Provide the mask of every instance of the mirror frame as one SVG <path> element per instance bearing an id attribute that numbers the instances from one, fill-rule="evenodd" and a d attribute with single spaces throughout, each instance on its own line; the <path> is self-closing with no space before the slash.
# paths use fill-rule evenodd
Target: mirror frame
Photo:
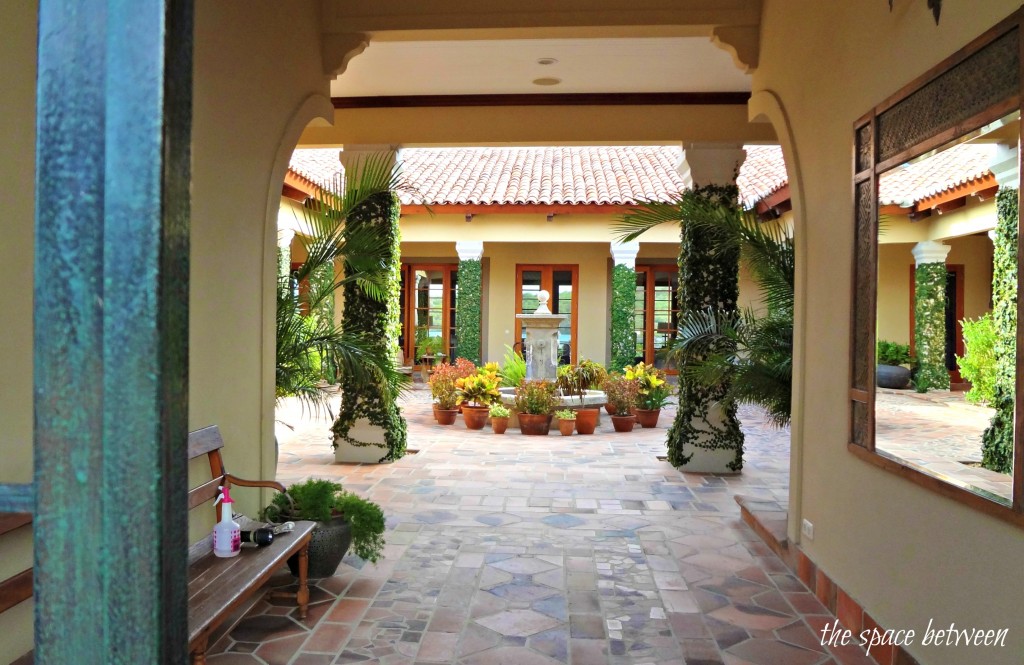
<path id="1" fill-rule="evenodd" d="M 1024 59 L 1024 7 L 872 109 L 853 124 L 853 173 L 854 236 L 851 317 L 848 450 L 858 457 L 938 493 L 1024 528 L 1024 362 L 1024 297 L 1018 298 L 1018 313 L 1014 431 L 1014 451 L 1011 504 L 1007 506 L 926 472 L 892 455 L 875 449 L 875 364 L 878 249 L 878 182 L 882 173 L 1021 109 Z M 1024 275 L 1024 233 L 1018 233 L 1018 292 Z"/>

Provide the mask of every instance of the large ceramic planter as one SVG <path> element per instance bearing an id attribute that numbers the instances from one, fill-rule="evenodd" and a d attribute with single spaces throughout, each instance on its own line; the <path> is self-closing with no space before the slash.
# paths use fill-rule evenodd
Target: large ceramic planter
<path id="1" fill-rule="evenodd" d="M 447 410 L 438 408 L 435 412 L 438 424 L 443 425 L 450 425 L 454 424 L 458 412 L 457 409 L 453 409 Z"/>
<path id="2" fill-rule="evenodd" d="M 596 408 L 588 408 L 586 409 L 578 409 L 576 412 L 576 431 L 581 435 L 592 435 L 597 427 L 600 410 Z"/>
<path id="3" fill-rule="evenodd" d="M 323 578 L 333 576 L 350 546 L 352 538 L 350 525 L 341 517 L 337 517 L 328 522 L 320 522 L 312 532 L 308 552 L 308 578 Z M 287 560 L 289 568 L 293 575 L 298 576 L 298 555 L 296 554 Z"/>
<path id="4" fill-rule="evenodd" d="M 492 429 L 494 434 L 504 434 L 509 424 L 510 417 L 491 417 L 491 423 Z"/>
<path id="5" fill-rule="evenodd" d="M 911 375 L 910 370 L 904 367 L 880 364 L 876 368 L 876 383 L 878 387 L 893 389 L 903 389 L 907 387 L 910 381 Z"/>
<path id="6" fill-rule="evenodd" d="M 547 435 L 549 432 L 550 424 L 552 417 L 550 414 L 533 414 L 519 413 L 518 417 L 521 433 L 524 435 Z"/>
<path id="7" fill-rule="evenodd" d="M 484 428 L 489 412 L 489 407 L 485 406 L 479 406 L 463 405 L 462 410 L 463 418 L 467 429 L 474 430 L 480 430 Z"/>
<path id="8" fill-rule="evenodd" d="M 616 432 L 620 432 L 624 433 L 631 432 L 637 419 L 632 415 L 612 415 L 611 418 L 613 426 Z"/>
<path id="9" fill-rule="evenodd" d="M 567 436 L 572 435 L 578 420 L 573 419 L 560 419 L 558 422 L 559 431 L 563 436 Z"/>
<path id="10" fill-rule="evenodd" d="M 656 428 L 659 418 L 661 408 L 649 410 L 645 409 L 636 409 L 635 412 L 637 422 L 641 425 L 642 428 Z"/>

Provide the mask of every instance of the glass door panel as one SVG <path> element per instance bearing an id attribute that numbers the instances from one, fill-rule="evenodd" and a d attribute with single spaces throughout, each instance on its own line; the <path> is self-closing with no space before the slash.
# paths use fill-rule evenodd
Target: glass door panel
<path id="1" fill-rule="evenodd" d="M 455 339 L 454 314 L 456 303 L 456 283 L 457 265 L 438 265 L 434 266 L 412 265 L 403 270 L 402 298 L 403 306 L 402 323 L 406 357 L 415 359 L 419 363 L 418 347 L 428 338 L 440 339 L 440 351 L 450 358 Z"/>
<path id="2" fill-rule="evenodd" d="M 560 357 L 559 364 L 571 364 L 573 343 L 572 335 L 573 327 L 573 272 L 568 270 L 554 270 L 552 276 L 552 297 L 549 306 L 554 314 L 563 314 L 569 316 L 559 326 L 559 335 Z"/>
<path id="3" fill-rule="evenodd" d="M 647 339 L 646 329 L 647 323 L 646 291 L 648 272 L 637 269 L 633 319 L 634 323 L 635 358 L 634 363 L 646 359 Z"/>
<path id="4" fill-rule="evenodd" d="M 559 326 L 560 352 L 560 364 L 567 364 L 575 361 L 576 355 L 575 333 L 577 320 L 575 303 L 578 266 L 562 265 L 525 266 L 519 265 L 517 269 L 517 313 L 533 314 L 539 305 L 538 294 L 542 289 L 549 292 L 548 306 L 552 313 L 567 315 L 567 319 Z M 521 352 L 524 338 L 521 323 L 517 318 L 516 327 L 517 350 Z"/>

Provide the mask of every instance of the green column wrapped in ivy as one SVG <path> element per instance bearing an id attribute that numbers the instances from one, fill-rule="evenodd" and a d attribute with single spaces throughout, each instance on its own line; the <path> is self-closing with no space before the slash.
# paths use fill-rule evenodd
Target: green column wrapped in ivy
<path id="1" fill-rule="evenodd" d="M 334 265 L 330 264 L 326 264 L 318 268 L 311 273 L 309 278 L 311 289 L 317 290 L 329 288 L 335 281 Z M 317 304 L 312 314 L 326 321 L 334 321 L 334 297 L 325 298 Z"/>
<path id="2" fill-rule="evenodd" d="M 482 295 L 481 260 L 460 260 L 457 278 L 456 335 L 455 356 L 465 358 L 479 365 L 481 361 L 481 331 Z"/>
<path id="3" fill-rule="evenodd" d="M 377 300 L 366 295 L 357 283 L 349 283 L 344 286 L 344 306 L 342 326 L 346 331 L 361 333 L 376 344 L 383 353 L 391 353 L 397 344 L 398 333 L 400 285 L 400 238 L 398 228 L 400 213 L 400 205 L 397 195 L 390 191 L 373 196 L 351 213 L 346 220 L 346 228 L 370 225 L 387 238 L 392 249 L 389 259 L 390 267 L 385 299 Z M 370 424 L 383 430 L 387 450 L 380 461 L 397 460 L 404 455 L 407 444 L 407 425 L 393 396 L 389 396 L 377 385 L 368 385 L 343 375 L 341 409 L 332 430 L 340 438 L 357 447 L 379 444 L 355 440 L 348 434 L 357 420 L 365 417 Z"/>
<path id="4" fill-rule="evenodd" d="M 916 360 L 915 387 L 918 392 L 926 392 L 931 389 L 948 390 L 950 386 L 949 375 L 945 362 L 946 341 L 945 336 L 946 291 L 947 271 L 945 261 L 918 263 L 915 273 L 915 328 L 914 335 Z"/>
<path id="5" fill-rule="evenodd" d="M 993 316 L 996 332 L 995 352 L 996 362 L 995 400 L 992 405 L 996 411 L 990 426 L 983 434 L 982 463 L 984 467 L 997 472 L 1008 473 L 1012 471 L 1016 360 L 1017 296 L 1018 189 L 1001 188 L 997 196 L 997 225 L 995 230 L 993 266 Z"/>
<path id="6" fill-rule="evenodd" d="M 742 470 L 744 437 L 737 416 L 735 402 L 723 409 L 717 403 L 727 394 L 729 386 L 725 384 L 708 387 L 686 377 L 685 368 L 681 368 L 678 395 L 679 407 L 675 421 L 667 435 L 668 460 L 675 466 L 685 466 L 693 457 L 693 453 L 686 454 L 685 446 L 689 446 L 711 450 L 734 450 L 733 460 L 726 465 L 729 470 L 736 472 Z M 712 308 L 723 315 L 738 314 L 738 282 L 740 251 L 739 244 L 727 249 L 715 244 L 706 234 L 692 231 L 684 218 L 681 223 L 681 242 L 679 258 L 679 298 L 682 316 L 691 311 L 704 311 Z M 683 199 L 697 197 L 715 205 L 739 207 L 738 188 L 734 185 L 709 185 L 684 192 Z"/>
<path id="7" fill-rule="evenodd" d="M 614 264 L 612 271 L 612 293 L 610 335 L 611 349 L 611 369 L 621 371 L 625 367 L 633 364 L 636 356 L 635 332 L 633 322 L 636 287 L 636 271 L 625 264 Z"/>

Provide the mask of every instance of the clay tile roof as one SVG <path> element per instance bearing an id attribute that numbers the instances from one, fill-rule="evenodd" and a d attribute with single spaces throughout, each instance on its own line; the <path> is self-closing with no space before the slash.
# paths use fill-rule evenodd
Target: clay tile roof
<path id="1" fill-rule="evenodd" d="M 925 159 L 906 165 L 900 166 L 882 175 L 879 181 L 879 196 L 881 205 L 898 205 L 902 207 L 911 207 L 917 202 L 951 188 L 988 175 L 992 158 L 998 148 L 997 144 L 975 144 L 965 143 L 945 150 Z"/>
<path id="2" fill-rule="evenodd" d="M 666 200 L 685 187 L 677 168 L 680 158 L 680 148 L 672 146 L 599 146 L 595 147 L 413 148 L 401 150 L 403 173 L 411 191 L 401 195 L 403 203 L 432 205 L 457 204 L 488 205 L 545 204 L 584 204 L 629 205 L 646 200 Z M 739 183 L 744 203 L 750 205 L 787 184 L 780 148 L 770 146 L 747 146 L 748 157 L 740 172 Z M 337 148 L 324 149 L 296 149 L 291 159 L 290 170 L 314 182 L 330 181 L 340 170 Z"/>

